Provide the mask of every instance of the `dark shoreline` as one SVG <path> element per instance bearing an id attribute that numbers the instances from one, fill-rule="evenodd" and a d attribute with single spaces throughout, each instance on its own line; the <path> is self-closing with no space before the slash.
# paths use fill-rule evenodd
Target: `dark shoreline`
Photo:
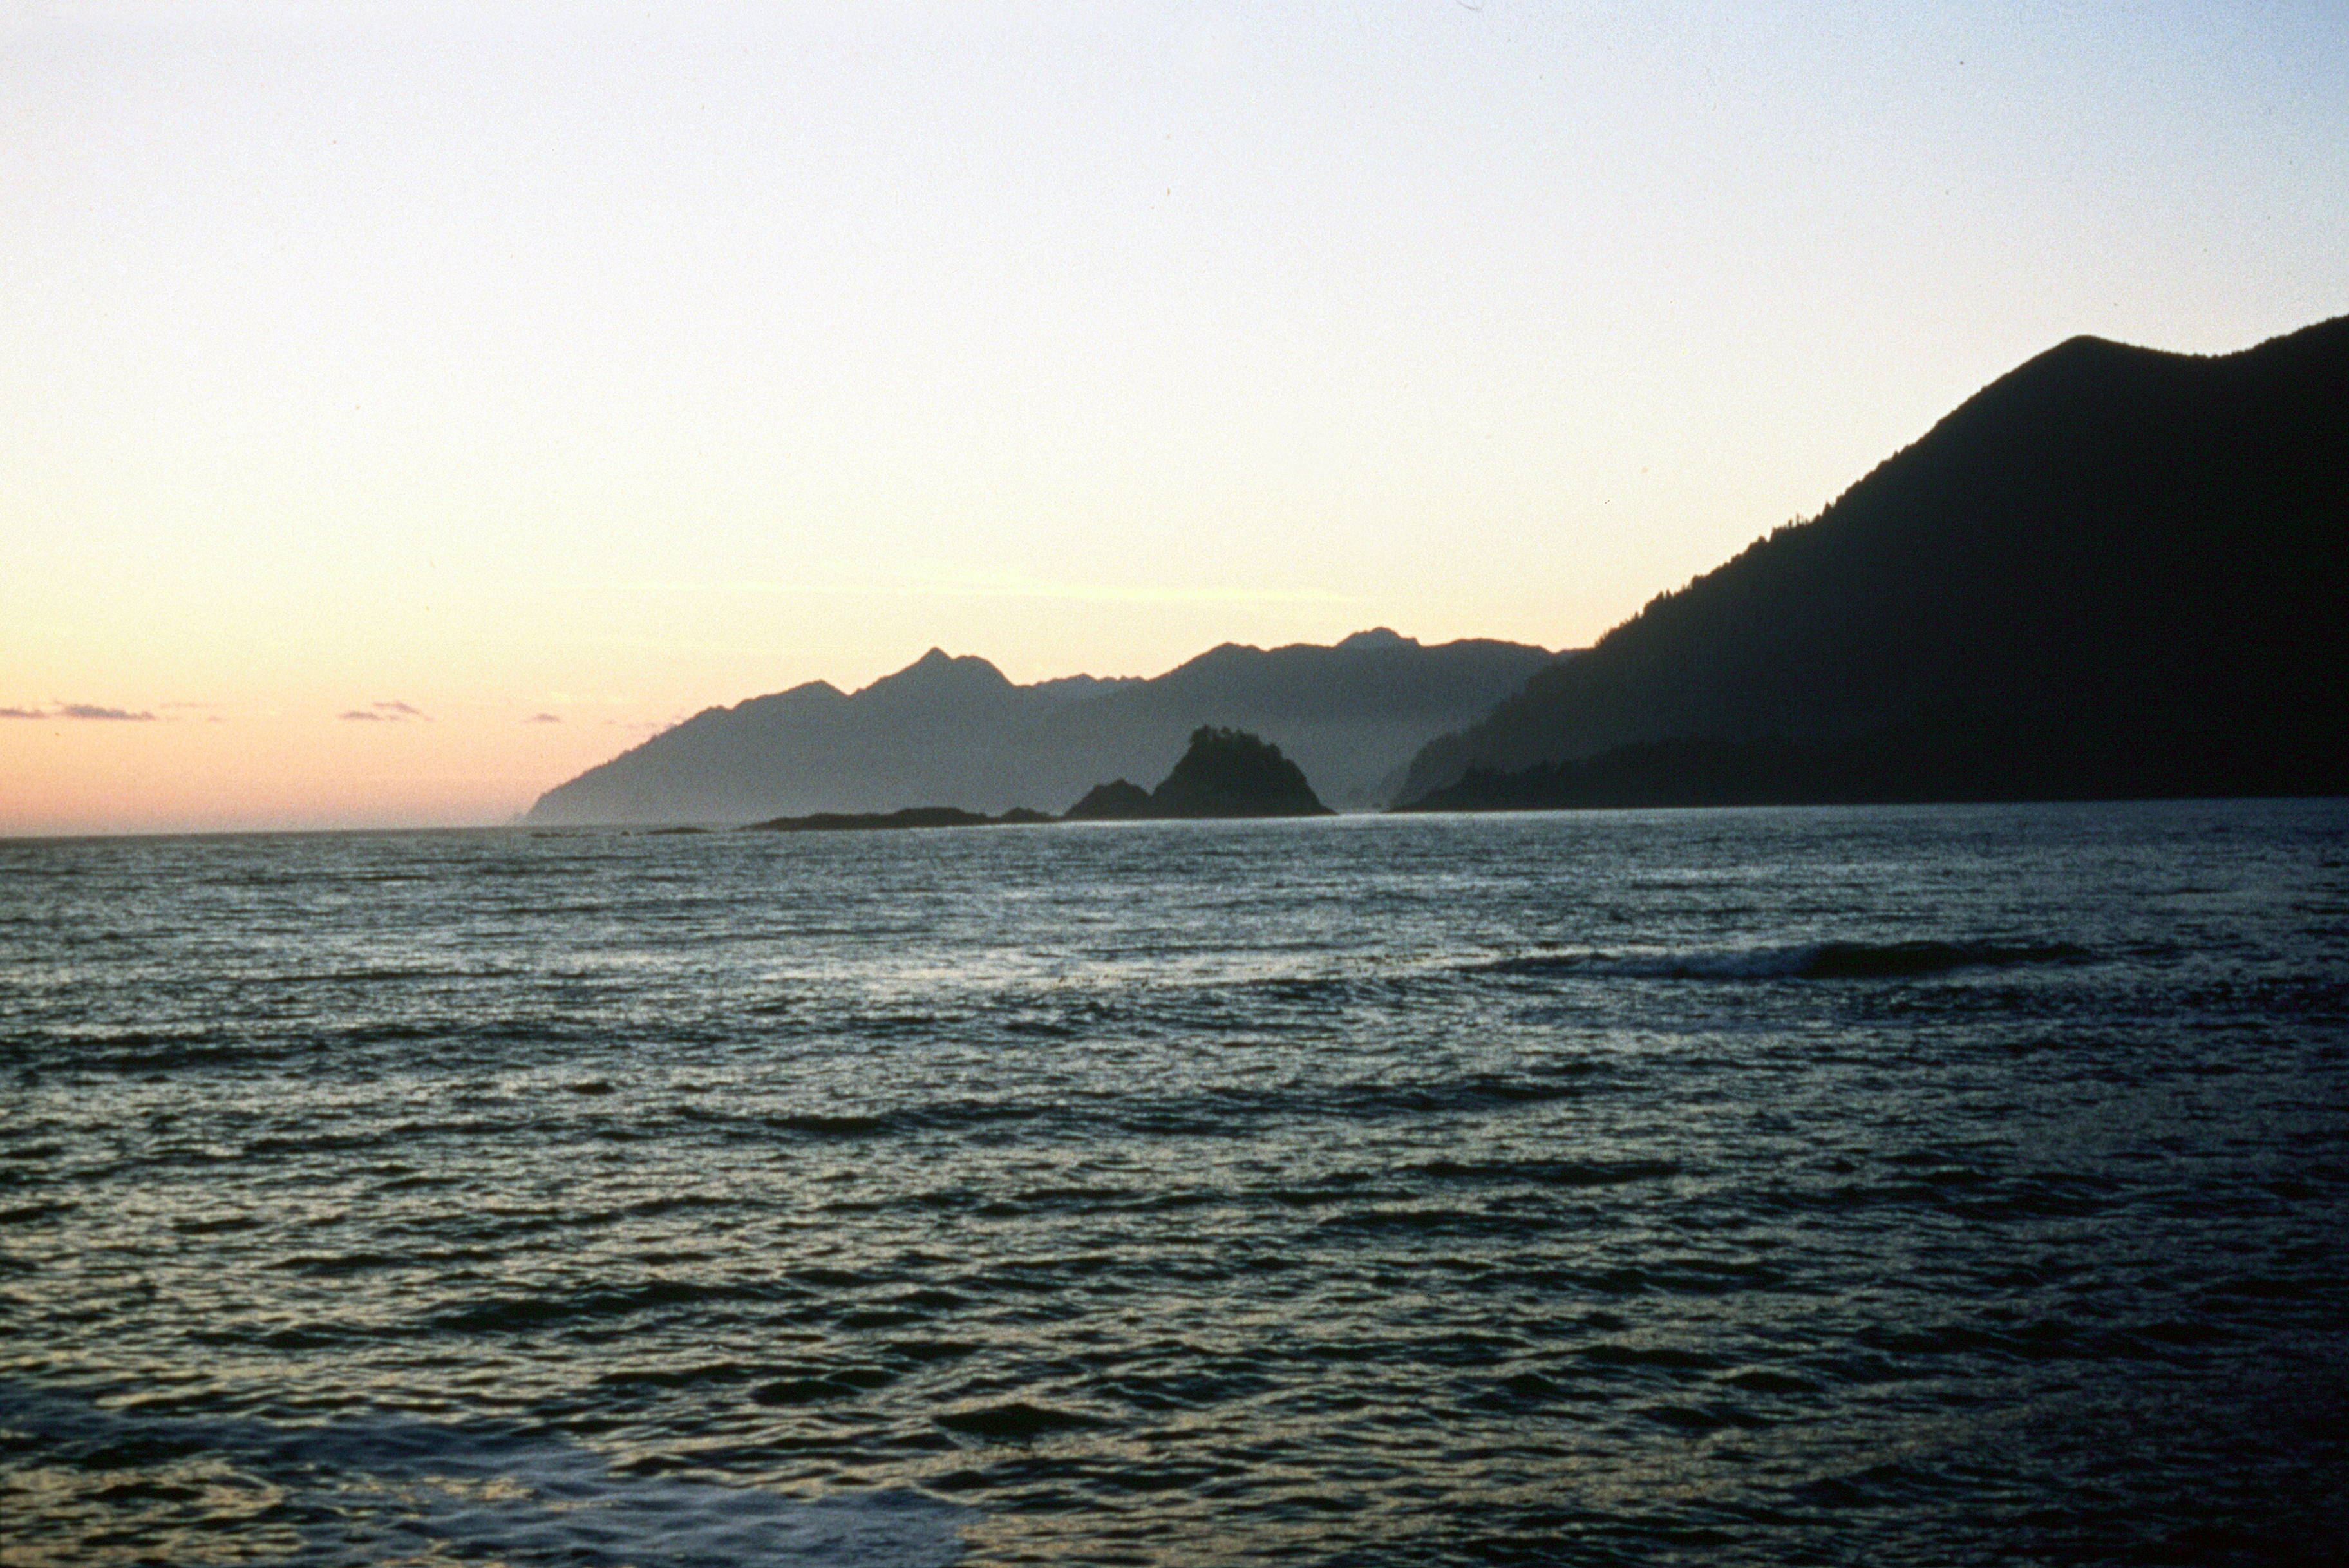
<path id="1" fill-rule="evenodd" d="M 1620 746 L 1591 757 L 1511 770 L 1474 767 L 1454 783 L 1390 808 L 1398 813 L 1790 805 L 1910 805 L 2328 796 L 2349 793 L 2349 765 L 2315 734 L 2292 746 L 2272 743 L 2241 751 L 2171 737 L 2073 736 L 2058 742 L 1882 732 L 1847 740 L 1672 740 Z"/>
<path id="2" fill-rule="evenodd" d="M 1029 808 L 1016 807 L 996 817 L 947 806 L 909 807 L 889 813 L 816 813 L 804 815 L 784 815 L 742 826 L 740 831 L 779 832 L 823 832 L 1037 825 L 1060 820 Z"/>

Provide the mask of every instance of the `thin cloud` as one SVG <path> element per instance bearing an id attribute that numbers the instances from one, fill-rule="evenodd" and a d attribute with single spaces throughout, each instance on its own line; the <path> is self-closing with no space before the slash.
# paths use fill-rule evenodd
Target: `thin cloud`
<path id="1" fill-rule="evenodd" d="M 82 703 L 69 703 L 57 705 L 55 716 L 67 719 L 130 722 L 155 722 L 156 714 L 146 711 L 133 711 L 125 709 Z"/>
<path id="2" fill-rule="evenodd" d="M 389 714 L 404 717 L 427 718 L 420 711 L 402 701 L 377 701 L 371 705 L 375 710 Z"/>
<path id="3" fill-rule="evenodd" d="M 550 712 L 542 711 L 529 716 L 523 722 L 536 724 L 559 723 L 563 722 L 559 715 Z"/>
<path id="4" fill-rule="evenodd" d="M 58 702 L 47 709 L 9 707 L 0 707 L 0 719 L 48 720 L 63 719 L 126 722 L 155 722 L 158 716 L 150 711 L 136 711 L 96 704 Z"/>
<path id="5" fill-rule="evenodd" d="M 370 703 L 367 708 L 346 711 L 336 716 L 345 721 L 397 722 L 417 720 L 430 722 L 430 716 L 406 702 L 398 701 L 379 701 Z"/>
<path id="6" fill-rule="evenodd" d="M 347 722 L 388 722 L 384 714 L 367 710 L 351 710 L 344 711 L 337 715 L 338 719 Z"/>

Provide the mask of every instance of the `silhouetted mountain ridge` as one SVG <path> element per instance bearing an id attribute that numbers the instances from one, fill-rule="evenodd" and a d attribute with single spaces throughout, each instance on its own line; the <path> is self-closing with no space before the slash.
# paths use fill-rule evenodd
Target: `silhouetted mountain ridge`
<path id="1" fill-rule="evenodd" d="M 851 694 L 819 680 L 699 714 L 544 794 L 526 818 L 536 824 L 734 822 L 824 813 L 867 815 L 942 803 L 983 815 L 1031 804 L 1063 805 L 1103 778 L 1164 776 L 1203 724 L 1270 735 L 1334 800 L 1351 805 L 1385 805 L 1406 761 L 1427 739 L 1485 713 L 1555 656 L 1525 645 L 1473 639 L 1429 647 L 1381 628 L 1331 647 L 1221 645 L 1153 680 L 1103 680 L 1085 675 L 1017 686 L 986 659 L 936 650 Z"/>
<path id="2" fill-rule="evenodd" d="M 2349 317 L 2230 355 L 2199 358 L 2076 337 L 2002 376 L 1847 490 L 1816 519 L 1785 526 L 1677 592 L 1661 595 L 1580 658 L 1546 670 L 1481 723 L 1428 745 L 1413 762 L 1402 795 L 1442 806 L 2304 792 L 2349 788 L 2342 744 L 2349 692 Z"/>

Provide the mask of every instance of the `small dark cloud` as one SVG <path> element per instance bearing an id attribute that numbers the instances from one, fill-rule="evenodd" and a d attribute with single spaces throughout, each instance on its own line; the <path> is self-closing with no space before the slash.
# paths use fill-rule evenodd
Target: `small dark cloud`
<path id="1" fill-rule="evenodd" d="M 412 719 L 430 722 L 430 716 L 404 701 L 376 701 L 364 709 L 354 709 L 339 713 L 338 718 L 347 721 L 382 722 L 405 722 Z"/>
<path id="2" fill-rule="evenodd" d="M 80 720 L 152 722 L 157 717 L 152 711 L 132 711 L 125 709 L 82 703 L 59 704 L 54 716 Z"/>
<path id="3" fill-rule="evenodd" d="M 9 707 L 0 707 L 0 719 L 42 719 L 50 716 L 43 710 Z"/>
<path id="4" fill-rule="evenodd" d="M 560 715 L 550 712 L 539 712 L 529 716 L 524 722 L 533 724 L 558 723 L 562 722 Z"/>

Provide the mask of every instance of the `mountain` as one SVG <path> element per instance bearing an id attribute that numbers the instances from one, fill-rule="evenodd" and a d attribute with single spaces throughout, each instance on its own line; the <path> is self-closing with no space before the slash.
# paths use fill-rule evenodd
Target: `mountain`
<path id="1" fill-rule="evenodd" d="M 850 695 L 821 680 L 701 713 L 545 794 L 524 818 L 532 824 L 734 822 L 795 813 L 870 810 L 946 801 L 998 810 L 1021 803 L 1021 740 L 1058 706 L 1099 699 L 1089 686 L 1015 687 L 988 660 L 931 649 L 915 663 Z"/>
<path id="2" fill-rule="evenodd" d="M 1019 805 L 1061 810 L 1102 778 L 1164 776 L 1200 726 L 1235 727 L 1269 735 L 1340 805 L 1385 805 L 1406 761 L 1425 741 L 1482 715 L 1555 658 L 1544 649 L 1475 639 L 1427 647 L 1382 628 L 1349 637 L 1336 647 L 1222 645 L 1154 680 L 1102 680 L 1083 676 L 1016 686 L 986 659 L 931 650 L 912 665 L 851 694 L 821 680 L 701 713 L 546 793 L 524 817 L 533 824 L 737 822 L 827 812 L 870 813 L 943 804 L 993 814 Z"/>
<path id="3" fill-rule="evenodd" d="M 1784 526 L 1680 591 L 1661 596 L 1579 658 L 1543 670 L 1481 722 L 1432 742 L 1414 758 L 1401 795 L 1432 808 L 1795 800 L 2147 796 L 2349 791 L 2349 317 L 2342 317 L 2225 357 L 2192 358 L 2079 337 L 1997 379 L 1808 521 Z"/>

